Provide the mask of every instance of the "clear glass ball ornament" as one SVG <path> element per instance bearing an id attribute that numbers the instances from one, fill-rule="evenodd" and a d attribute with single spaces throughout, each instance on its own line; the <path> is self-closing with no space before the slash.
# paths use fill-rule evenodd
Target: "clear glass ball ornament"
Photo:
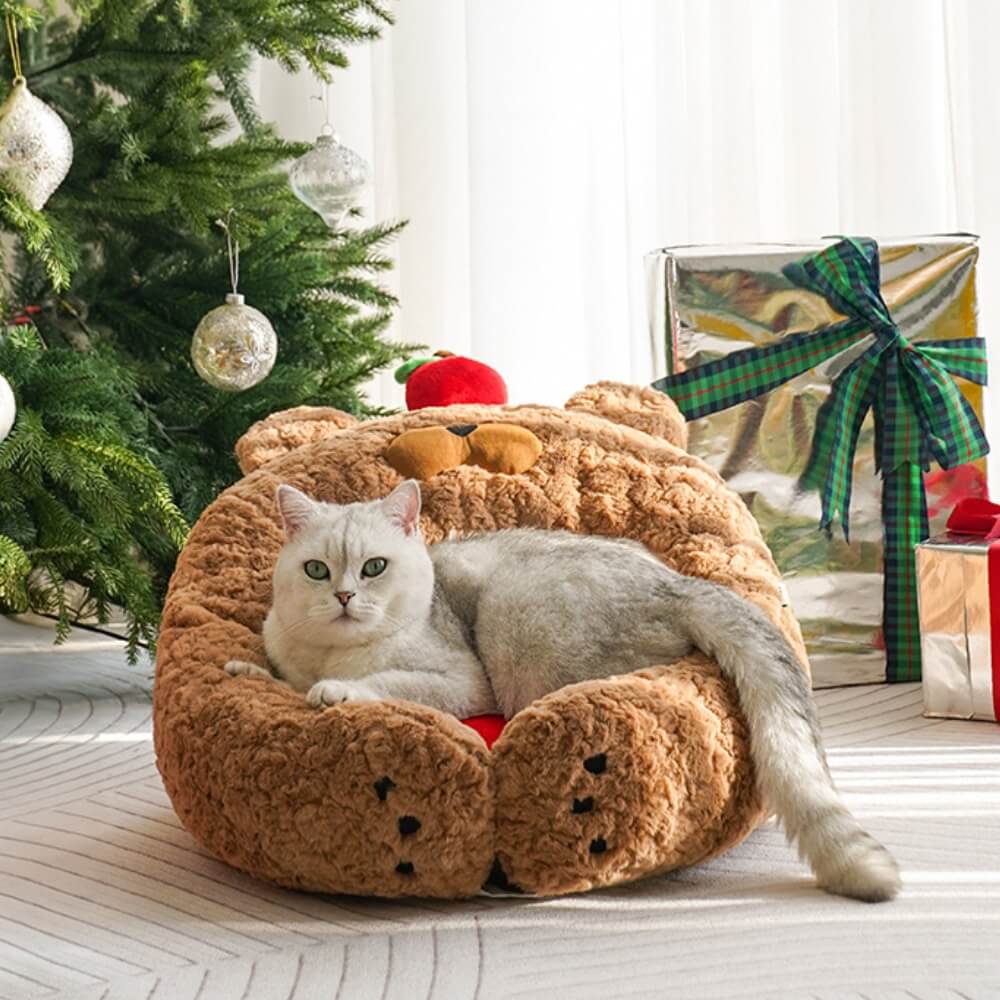
<path id="1" fill-rule="evenodd" d="M 261 382 L 271 371 L 277 355 L 277 336 L 269 320 L 258 310 L 245 304 L 244 295 L 231 293 L 226 295 L 225 303 L 207 313 L 198 324 L 192 341 L 191 354 L 194 367 L 205 382 L 217 389 L 232 392 L 243 391 Z"/>
<path id="2" fill-rule="evenodd" d="M 329 126 L 325 126 L 312 149 L 294 162 L 290 168 L 289 177 L 291 188 L 300 201 L 319 214 L 331 228 L 338 226 L 368 182 L 369 168 L 365 160 L 357 153 L 340 143 L 338 136 Z"/>
<path id="3" fill-rule="evenodd" d="M 0 374 L 0 443 L 6 438 L 13 426 L 16 418 L 16 401 L 10 383 Z"/>
<path id="4" fill-rule="evenodd" d="M 24 196 L 33 209 L 40 210 L 65 178 L 73 161 L 73 143 L 69 129 L 57 113 L 30 92 L 23 78 L 18 78 L 0 109 L 0 174 L 8 186 Z"/>

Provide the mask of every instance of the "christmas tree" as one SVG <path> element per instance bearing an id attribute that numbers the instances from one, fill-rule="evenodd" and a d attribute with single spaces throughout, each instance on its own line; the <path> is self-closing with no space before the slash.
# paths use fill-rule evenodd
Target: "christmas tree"
<path id="1" fill-rule="evenodd" d="M 345 45 L 377 37 L 390 15 L 376 0 L 72 0 L 63 18 L 22 0 L 0 0 L 31 93 L 57 112 L 69 128 L 74 148 L 70 173 L 39 212 L 0 175 L 0 222 L 4 268 L 0 294 L 0 371 L 16 396 L 17 420 L 0 446 L 0 612 L 32 610 L 58 617 L 62 631 L 81 614 L 105 620 L 115 604 L 126 609 L 131 647 L 153 638 L 165 583 L 188 524 L 215 495 L 239 476 L 232 445 L 251 423 L 279 409 L 306 403 L 336 406 L 360 415 L 372 412 L 358 388 L 370 375 L 405 352 L 381 339 L 395 300 L 376 280 L 390 264 L 384 250 L 398 226 L 333 229 L 296 199 L 288 185 L 286 165 L 310 147 L 283 141 L 258 117 L 247 81 L 252 59 L 271 57 L 291 70 L 306 67 L 322 80 L 347 63 Z M 215 223 L 229 214 L 241 247 L 240 293 L 269 318 L 278 335 L 278 360 L 269 377 L 243 393 L 222 392 L 198 378 L 190 357 L 192 332 L 230 288 L 226 240 Z M 15 76 L 15 48 L 2 68 L 1 101 Z"/>

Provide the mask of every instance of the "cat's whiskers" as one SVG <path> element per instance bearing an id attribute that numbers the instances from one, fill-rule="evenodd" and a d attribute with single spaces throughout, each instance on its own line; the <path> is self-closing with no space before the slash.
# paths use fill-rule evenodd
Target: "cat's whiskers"
<path id="1" fill-rule="evenodd" d="M 380 625 L 386 626 L 384 635 L 388 635 L 394 632 L 398 632 L 412 623 L 394 616 L 384 611 Z"/>
<path id="2" fill-rule="evenodd" d="M 331 605 L 330 607 L 315 608 L 299 619 L 286 626 L 282 627 L 277 634 L 280 636 L 284 636 L 296 629 L 310 622 L 322 620 L 328 617 L 334 609 Z"/>

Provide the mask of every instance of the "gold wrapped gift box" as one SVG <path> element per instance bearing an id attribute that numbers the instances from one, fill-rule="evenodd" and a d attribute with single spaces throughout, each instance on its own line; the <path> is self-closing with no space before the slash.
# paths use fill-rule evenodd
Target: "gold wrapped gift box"
<path id="1" fill-rule="evenodd" d="M 831 382 L 868 344 L 868 340 L 766 395 L 691 423 L 689 450 L 707 460 L 744 499 L 759 522 L 785 580 L 790 602 L 803 628 L 817 686 L 884 681 L 886 673 L 882 639 L 882 553 L 881 486 L 874 464 L 872 418 L 863 424 L 855 461 L 850 543 L 837 531 L 829 538 L 819 529 L 820 497 L 797 486 L 810 449 L 818 409 L 829 394 Z M 841 319 L 820 296 L 791 285 L 781 268 L 836 240 L 817 243 L 666 248 L 649 255 L 652 332 L 661 375 L 684 371 L 744 348 L 765 346 L 793 333 L 816 329 Z M 883 295 L 903 336 L 910 340 L 943 340 L 977 336 L 976 274 L 977 237 L 959 234 L 880 241 Z M 934 466 L 926 481 L 932 534 L 943 529 L 944 517 L 961 495 L 976 495 L 985 485 L 984 463 L 944 472 Z M 982 389 L 960 381 L 962 391 L 982 418 Z"/>

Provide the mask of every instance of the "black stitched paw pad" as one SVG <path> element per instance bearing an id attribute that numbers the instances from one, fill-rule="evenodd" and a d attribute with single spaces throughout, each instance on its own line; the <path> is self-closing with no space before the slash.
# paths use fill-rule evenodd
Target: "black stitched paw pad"
<path id="1" fill-rule="evenodd" d="M 395 787 L 395 783 L 387 776 L 375 781 L 373 786 L 380 801 L 386 801 L 387 795 L 390 790 Z"/>
<path id="2" fill-rule="evenodd" d="M 592 840 L 589 846 L 590 853 L 595 854 L 604 853 L 607 849 L 606 841 L 601 836 Z"/>
<path id="3" fill-rule="evenodd" d="M 602 753 L 591 756 L 584 760 L 584 768 L 589 772 L 593 774 L 601 774 L 606 770 L 607 764 L 607 759 L 606 754 Z"/>
<path id="4" fill-rule="evenodd" d="M 591 796 L 581 799 L 574 799 L 571 810 L 575 814 L 581 814 L 591 812 L 594 807 L 594 801 Z"/>
<path id="5" fill-rule="evenodd" d="M 396 872 L 402 875 L 412 875 L 414 872 L 414 867 L 411 861 L 403 861 L 396 865 Z"/>
<path id="6" fill-rule="evenodd" d="M 399 831 L 402 836 L 408 836 L 414 834 L 420 829 L 421 825 L 420 821 L 416 818 L 412 816 L 404 816 L 399 818 L 398 823 L 398 827 Z"/>

